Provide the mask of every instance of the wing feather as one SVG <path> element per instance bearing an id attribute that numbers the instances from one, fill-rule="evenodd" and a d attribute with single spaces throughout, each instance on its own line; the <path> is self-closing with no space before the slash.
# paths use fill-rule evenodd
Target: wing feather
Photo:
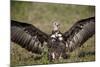
<path id="1" fill-rule="evenodd" d="M 17 21 L 11 20 L 11 41 L 16 43 L 23 47 L 23 48 L 27 48 L 26 49 L 35 53 L 41 53 L 42 50 L 39 46 L 39 44 L 43 44 L 43 42 L 47 42 L 48 38 L 48 35 L 41 31 L 37 28 L 34 26 L 30 24 L 24 23 Z"/>
<path id="2" fill-rule="evenodd" d="M 68 51 L 73 51 L 75 48 L 80 46 L 83 45 L 84 41 L 85 42 L 91 37 L 95 34 L 95 17 L 89 17 L 91 18 L 84 19 L 77 22 L 66 32 L 63 34 L 64 38 L 66 42 L 66 45 L 69 47 L 66 47 L 70 50 Z"/>

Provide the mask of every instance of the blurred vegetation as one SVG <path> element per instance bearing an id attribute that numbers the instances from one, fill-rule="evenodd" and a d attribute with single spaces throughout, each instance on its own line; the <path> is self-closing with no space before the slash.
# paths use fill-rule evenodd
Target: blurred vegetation
<path id="1" fill-rule="evenodd" d="M 11 19 L 24 22 L 27 23 L 33 24 L 35 26 L 44 32 L 49 33 L 51 33 L 52 29 L 52 21 L 56 20 L 57 21 L 59 22 L 61 26 L 60 30 L 62 31 L 60 32 L 64 32 L 66 31 L 76 22 L 81 19 L 86 18 L 93 16 L 95 16 L 95 6 L 84 5 L 80 5 L 62 4 L 46 3 L 29 2 L 17 1 L 11 1 Z M 52 63 L 48 61 L 47 52 L 48 54 L 47 48 L 48 47 L 46 47 L 43 57 L 39 59 L 34 59 L 38 56 L 38 58 L 41 57 L 37 55 L 33 53 L 29 52 L 25 49 L 20 47 L 20 46 L 16 44 L 11 42 L 11 66 L 20 65 L 28 65 L 45 64 L 52 64 Z M 77 62 L 94 61 L 95 59 L 95 36 L 94 36 L 88 40 L 83 46 L 70 53 L 70 57 L 67 59 L 61 59 L 60 61 L 56 61 L 53 63 L 62 63 Z"/>

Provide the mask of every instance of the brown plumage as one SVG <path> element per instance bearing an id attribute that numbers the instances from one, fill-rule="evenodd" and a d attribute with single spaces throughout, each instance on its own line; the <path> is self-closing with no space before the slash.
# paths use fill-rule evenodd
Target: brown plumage
<path id="1" fill-rule="evenodd" d="M 74 50 L 75 48 L 79 47 L 91 37 L 95 34 L 95 17 L 91 17 L 89 18 L 83 19 L 75 23 L 67 32 L 63 33 L 60 32 L 58 28 L 57 31 L 57 32 L 53 30 L 53 33 L 50 35 L 47 34 L 41 31 L 37 28 L 34 26 L 30 24 L 24 23 L 17 21 L 11 20 L 11 41 L 16 43 L 20 45 L 21 47 L 25 48 L 29 51 L 34 52 L 32 53 L 37 53 L 41 54 L 43 51 L 42 47 L 44 46 L 43 43 L 46 42 L 47 42 L 48 49 L 49 53 L 48 52 L 49 58 L 50 60 L 57 59 L 60 57 L 65 57 L 67 51 L 70 52 Z"/>

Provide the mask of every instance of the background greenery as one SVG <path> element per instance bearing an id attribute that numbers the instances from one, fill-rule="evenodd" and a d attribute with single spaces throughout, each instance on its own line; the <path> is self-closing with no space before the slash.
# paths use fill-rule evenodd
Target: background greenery
<path id="1" fill-rule="evenodd" d="M 62 4 L 46 3 L 27 2 L 19 1 L 11 1 L 11 19 L 24 22 L 27 23 L 33 24 L 33 25 L 37 27 L 44 32 L 49 33 L 47 34 L 51 33 L 52 29 L 52 21 L 56 20 L 57 21 L 59 22 L 61 26 L 60 30 L 62 31 L 60 32 L 64 32 L 66 31 L 76 22 L 81 19 L 86 18 L 93 16 L 95 16 L 95 6 L 84 5 L 80 5 Z M 70 57 L 67 59 L 62 59 L 59 61 L 52 62 L 52 63 L 48 61 L 47 54 L 48 53 L 47 48 L 47 46 L 45 50 L 46 50 L 46 51 L 41 59 L 35 59 L 38 55 L 35 54 L 27 51 L 27 50 L 19 46 L 19 45 L 12 42 L 11 43 L 11 66 L 20 65 L 29 65 L 40 64 L 44 64 L 61 63 L 78 62 L 84 61 L 82 62 L 89 61 L 94 61 L 95 59 L 95 36 L 94 36 L 88 40 L 83 46 L 70 53 Z"/>

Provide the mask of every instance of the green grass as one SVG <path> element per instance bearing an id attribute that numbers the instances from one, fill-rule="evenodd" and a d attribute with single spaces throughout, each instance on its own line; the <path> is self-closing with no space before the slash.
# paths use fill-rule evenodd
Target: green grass
<path id="1" fill-rule="evenodd" d="M 61 4 L 45 3 L 26 2 L 24 2 L 12 1 L 11 4 L 11 19 L 19 21 L 21 21 L 32 24 L 37 27 L 44 32 L 49 33 L 47 34 L 51 33 L 52 29 L 52 21 L 54 21 L 55 20 L 59 22 L 61 26 L 60 28 L 61 32 L 65 32 L 66 31 L 77 21 L 81 19 L 90 17 L 95 15 L 95 7 L 93 6 L 83 5 L 85 6 L 81 5 L 73 5 L 67 4 L 69 5 Z M 40 57 L 42 56 L 39 56 L 33 53 L 29 52 L 25 49 L 20 47 L 18 44 L 12 43 L 11 44 L 11 66 L 22 65 L 28 65 L 45 64 L 52 64 L 52 63 L 48 61 L 47 55 L 48 51 L 47 52 L 47 47 L 46 47 L 43 57 L 41 59 L 35 60 L 35 58 Z M 53 63 L 62 63 L 77 62 L 84 61 L 82 62 L 89 61 L 94 61 L 95 59 L 95 36 L 94 36 L 88 40 L 82 47 L 78 48 L 74 51 L 70 53 L 70 57 L 67 59 L 61 59 L 60 61 L 56 61 Z M 82 57 L 79 56 L 81 55 Z M 85 55 L 82 55 L 83 54 Z"/>

